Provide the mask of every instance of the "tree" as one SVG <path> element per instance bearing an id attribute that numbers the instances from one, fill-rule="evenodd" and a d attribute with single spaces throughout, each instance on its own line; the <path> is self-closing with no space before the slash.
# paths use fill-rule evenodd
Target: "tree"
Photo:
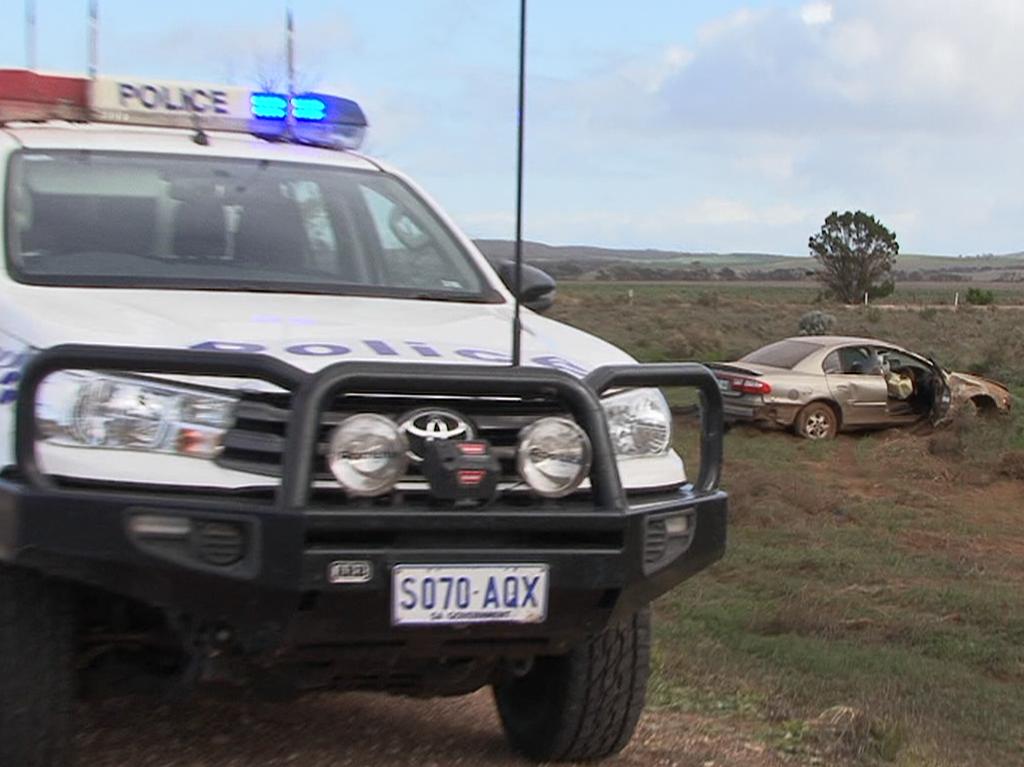
<path id="1" fill-rule="evenodd" d="M 891 291 L 893 283 L 891 272 L 899 251 L 896 235 L 874 217 L 861 211 L 847 213 L 832 212 L 826 219 L 820 231 L 809 239 L 809 248 L 821 266 L 818 277 L 828 291 L 844 303 L 856 303 L 863 299 L 864 294 L 884 295 Z"/>

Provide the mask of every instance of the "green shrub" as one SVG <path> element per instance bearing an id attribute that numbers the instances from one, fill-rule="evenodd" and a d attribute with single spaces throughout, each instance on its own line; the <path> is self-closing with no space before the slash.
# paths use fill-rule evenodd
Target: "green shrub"
<path id="1" fill-rule="evenodd" d="M 815 310 L 804 313 L 800 318 L 799 323 L 799 335 L 826 335 L 830 333 L 836 324 L 836 320 L 835 316 L 819 310 Z"/>
<path id="2" fill-rule="evenodd" d="M 967 304 L 974 305 L 992 305 L 995 301 L 995 296 L 992 290 L 988 290 L 979 288 L 972 287 L 967 290 L 965 299 Z"/>

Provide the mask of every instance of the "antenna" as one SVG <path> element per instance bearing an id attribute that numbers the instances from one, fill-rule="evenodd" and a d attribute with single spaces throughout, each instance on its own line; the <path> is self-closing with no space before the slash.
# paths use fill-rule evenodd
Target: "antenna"
<path id="1" fill-rule="evenodd" d="M 35 0 L 25 0 L 25 33 L 26 65 L 29 70 L 36 70 L 36 11 Z"/>
<path id="2" fill-rule="evenodd" d="M 289 4 L 286 10 L 286 60 L 288 84 L 288 97 L 295 96 L 295 71 L 294 48 L 294 25 L 292 9 Z"/>
<path id="3" fill-rule="evenodd" d="M 286 110 L 285 121 L 286 137 L 294 137 L 294 116 L 291 101 L 295 94 L 295 69 L 294 46 L 294 22 L 292 9 L 290 3 L 286 8 L 286 70 L 289 105 Z"/>
<path id="4" fill-rule="evenodd" d="M 98 68 L 98 45 L 99 19 L 98 0 L 90 0 L 89 5 L 88 32 L 88 74 L 91 79 L 96 79 Z"/>
<path id="5" fill-rule="evenodd" d="M 522 260 L 523 252 L 522 233 L 524 156 L 525 100 L 526 72 L 526 20 L 527 0 L 520 0 L 520 16 L 518 100 L 516 203 L 515 248 L 514 308 L 512 350 L 512 365 L 518 367 L 521 363 L 521 320 L 520 313 L 521 307 L 520 296 L 522 288 Z"/>

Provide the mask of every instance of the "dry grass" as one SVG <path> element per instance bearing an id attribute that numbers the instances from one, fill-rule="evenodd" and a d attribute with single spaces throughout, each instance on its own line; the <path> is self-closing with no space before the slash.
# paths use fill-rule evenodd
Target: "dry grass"
<path id="1" fill-rule="evenodd" d="M 797 764 L 962 765 L 1005 765 L 1024 764 L 1024 555 L 1024 405 L 1019 400 L 1016 418 L 964 419 L 945 430 L 915 429 L 844 437 L 829 443 L 809 443 L 784 433 L 737 427 L 727 435 L 724 486 L 731 494 L 731 547 L 724 561 L 658 603 L 655 704 L 710 713 L 729 721 L 760 722 L 765 742 Z M 717 300 L 681 295 L 670 286 L 636 286 L 634 303 L 608 311 L 608 286 L 569 286 L 560 316 L 618 343 L 645 360 L 731 357 L 793 332 L 808 304 L 780 300 L 778 295 L 722 293 Z M 838 318 L 837 332 L 879 336 L 924 352 L 941 337 L 942 360 L 952 367 L 986 368 L 1020 388 L 1024 383 L 1024 315 L 1012 311 L 892 310 L 870 315 L 858 309 L 829 308 Z M 691 466 L 697 460 L 691 438 L 679 443 Z M 692 423 L 677 431 L 692 438 Z"/>

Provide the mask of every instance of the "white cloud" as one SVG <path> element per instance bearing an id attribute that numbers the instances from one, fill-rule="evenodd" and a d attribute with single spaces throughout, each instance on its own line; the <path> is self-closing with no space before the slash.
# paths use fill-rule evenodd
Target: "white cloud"
<path id="1" fill-rule="evenodd" d="M 802 222 L 810 217 L 808 211 L 796 205 L 787 203 L 770 205 L 759 207 L 735 198 L 706 197 L 680 212 L 681 219 L 688 224 L 710 226 L 727 226 L 741 224 L 756 224 L 768 227 L 782 227 Z"/>
<path id="2" fill-rule="evenodd" d="M 816 26 L 826 24 L 832 21 L 833 17 L 833 8 L 830 2 L 812 2 L 801 7 L 800 12 L 800 17 L 803 22 L 809 26 Z"/>

